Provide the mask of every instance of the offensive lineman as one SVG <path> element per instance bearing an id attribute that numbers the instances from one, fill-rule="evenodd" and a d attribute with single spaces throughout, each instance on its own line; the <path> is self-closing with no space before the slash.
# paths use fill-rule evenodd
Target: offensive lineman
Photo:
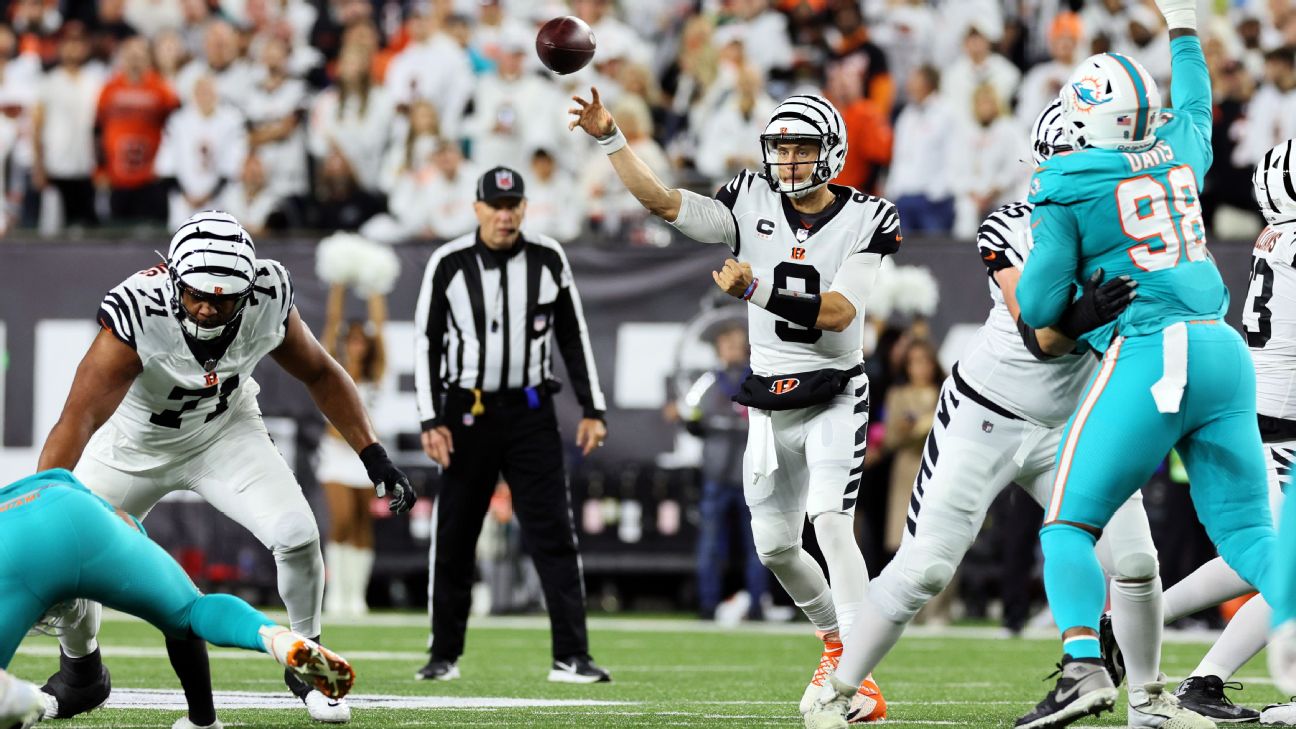
<path id="1" fill-rule="evenodd" d="M 279 590 L 293 630 L 318 642 L 324 575 L 316 522 L 294 476 L 268 436 L 255 398 L 259 388 L 249 375 L 266 354 L 306 386 L 318 407 L 358 454 L 381 497 L 390 490 L 392 511 L 407 512 L 417 498 L 404 475 L 395 468 L 378 442 L 351 377 L 322 348 L 296 311 L 290 277 L 279 262 L 257 258 L 252 239 L 231 215 L 213 210 L 193 215 L 173 236 L 166 263 L 138 272 L 107 294 L 99 310 L 100 331 L 80 364 L 65 406 L 40 455 L 39 469 L 66 468 L 116 508 L 142 519 L 167 492 L 184 489 L 193 491 L 254 534 L 276 557 Z M 95 642 L 99 611 L 62 634 L 60 669 L 43 689 L 59 702 L 55 716 L 67 717 L 95 707 L 106 698 L 110 685 Z M 189 717 L 176 722 L 178 728 L 219 726 L 212 702 L 205 642 L 167 639 L 167 649 L 189 701 Z M 349 722 L 350 707 L 320 694 L 286 671 L 285 681 L 316 721 Z"/>
<path id="2" fill-rule="evenodd" d="M 714 199 L 664 186 L 627 145 L 594 88 L 590 102 L 575 96 L 570 129 L 579 127 L 598 140 L 625 186 L 651 212 L 699 242 L 726 244 L 734 255 L 713 278 L 729 294 L 748 301 L 752 376 L 744 385 L 741 402 L 750 406 L 749 437 L 744 461 L 745 497 L 751 511 L 754 542 L 761 559 L 815 626 L 824 644 L 819 667 L 803 695 L 799 710 L 804 713 L 840 656 L 842 636 L 848 635 L 864 600 L 867 574 L 852 528 L 863 468 L 868 412 L 868 382 L 862 360 L 863 304 L 884 256 L 897 252 L 901 239 L 898 215 L 888 201 L 828 183 L 844 166 L 847 144 L 842 117 L 825 98 L 796 94 L 777 106 L 760 140 L 765 167 L 760 175 L 744 171 L 719 190 Z M 870 677 L 860 685 L 857 700 L 861 719 L 885 719 L 886 704 Z M 831 580 L 801 545 L 802 527 L 808 515 L 823 551 Z"/>
<path id="3" fill-rule="evenodd" d="M 1114 320 L 1133 300 L 1135 285 L 1126 275 L 1099 286 L 1099 270 L 1055 326 L 1036 330 L 1021 321 L 1016 296 L 1017 283 L 1032 246 L 1029 203 L 1018 202 L 999 207 L 981 224 L 976 243 L 987 270 L 993 307 L 973 346 L 954 367 L 942 390 L 911 502 L 907 533 L 896 556 L 870 584 L 858 629 L 850 635 L 836 673 L 820 693 L 804 724 L 810 729 L 845 728 L 852 678 L 874 671 L 919 610 L 946 586 L 979 532 L 991 502 L 1010 483 L 1020 484 L 1038 503 L 1046 504 L 1051 494 L 1056 453 L 1066 424 L 1096 366 L 1096 360 L 1075 342 L 1083 333 Z M 1117 512 L 1100 548 L 1106 572 L 1113 575 L 1111 595 L 1117 629 L 1130 647 L 1131 683 L 1140 686 L 1130 693 L 1129 723 L 1134 726 L 1158 726 L 1177 710 L 1140 687 L 1158 679 L 1159 641 L 1144 638 L 1149 629 L 1161 626 L 1157 556 L 1138 491 Z M 1071 150 L 1064 139 L 1059 99 L 1042 112 L 1033 126 L 1032 155 L 1037 167 L 1054 154 Z"/>

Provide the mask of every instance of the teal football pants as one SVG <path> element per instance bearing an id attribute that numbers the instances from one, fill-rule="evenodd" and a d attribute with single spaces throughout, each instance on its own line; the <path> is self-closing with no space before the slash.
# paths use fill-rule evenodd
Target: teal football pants
<path id="1" fill-rule="evenodd" d="M 1190 492 L 1199 519 L 1224 560 L 1244 579 L 1264 593 L 1269 593 L 1269 565 L 1275 540 L 1269 506 L 1264 456 L 1256 419 L 1254 366 L 1243 340 L 1231 327 L 1215 322 L 1188 323 L 1186 381 L 1177 412 L 1159 413 L 1151 389 L 1167 369 L 1162 352 L 1165 332 L 1114 340 L 1071 419 L 1059 448 L 1056 480 L 1041 536 L 1046 591 L 1060 631 L 1082 626 L 1097 630 L 1105 596 L 1105 581 L 1093 550 L 1095 535 L 1078 524 L 1101 530 L 1130 495 L 1145 484 L 1173 447 L 1182 458 L 1190 480 Z"/>
<path id="2" fill-rule="evenodd" d="M 258 630 L 274 622 L 235 596 L 201 594 L 176 562 L 162 548 L 106 508 L 102 500 L 70 486 L 50 485 L 30 490 L 0 504 L 0 668 L 7 668 L 24 635 L 55 604 L 83 597 L 147 620 L 169 637 L 184 638 L 192 634 L 218 645 L 264 652 Z"/>

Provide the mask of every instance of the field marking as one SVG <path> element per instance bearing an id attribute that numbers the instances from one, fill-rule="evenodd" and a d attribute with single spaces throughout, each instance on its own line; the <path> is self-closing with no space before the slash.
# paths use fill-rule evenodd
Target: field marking
<path id="1" fill-rule="evenodd" d="M 406 696 L 353 694 L 346 699 L 353 709 L 487 709 L 520 708 L 599 707 L 632 706 L 639 702 L 574 699 L 548 699 L 493 697 Z M 107 704 L 108 709 L 154 709 L 183 711 L 188 707 L 183 693 L 175 690 L 128 688 L 114 688 Z M 272 709 L 303 710 L 301 701 L 285 693 L 226 691 L 214 691 L 213 695 L 217 709 Z"/>

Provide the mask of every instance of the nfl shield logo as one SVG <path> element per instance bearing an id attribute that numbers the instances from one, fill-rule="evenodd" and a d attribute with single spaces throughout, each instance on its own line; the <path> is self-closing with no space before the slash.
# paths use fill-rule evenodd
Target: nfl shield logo
<path id="1" fill-rule="evenodd" d="M 514 186 L 514 177 L 512 172 L 508 170 L 498 170 L 495 174 L 495 183 L 498 189 L 503 190 L 511 190 Z"/>
<path id="2" fill-rule="evenodd" d="M 544 331 L 548 323 L 548 317 L 544 314 L 536 314 L 533 319 L 533 330 L 538 333 Z"/>
<path id="3" fill-rule="evenodd" d="M 804 242 L 808 237 L 808 231 L 803 228 L 796 230 L 796 237 L 798 241 Z"/>
<path id="4" fill-rule="evenodd" d="M 994 424 L 989 421 L 983 421 L 982 430 L 986 433 L 992 433 L 994 428 Z"/>

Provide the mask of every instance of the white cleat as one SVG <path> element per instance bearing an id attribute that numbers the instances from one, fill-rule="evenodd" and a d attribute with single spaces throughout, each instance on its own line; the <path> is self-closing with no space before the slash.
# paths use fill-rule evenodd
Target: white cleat
<path id="1" fill-rule="evenodd" d="M 858 691 L 858 687 L 843 683 L 834 676 L 830 676 L 827 680 L 829 685 L 816 697 L 808 711 L 803 713 L 804 729 L 848 729 L 847 715 L 853 698 Z M 831 691 L 831 696 L 824 696 Z"/>
<path id="2" fill-rule="evenodd" d="M 1288 695 L 1296 694 L 1296 618 L 1285 622 L 1274 630 L 1271 634 L 1267 652 L 1269 670 L 1279 690 Z"/>
<path id="3" fill-rule="evenodd" d="M 1149 682 L 1139 687 L 1131 686 L 1129 690 L 1128 723 L 1129 727 L 1138 727 L 1168 729 L 1213 729 L 1217 725 L 1207 718 L 1180 706 L 1177 698 L 1171 693 L 1164 691 L 1164 682 Z"/>
<path id="4" fill-rule="evenodd" d="M 344 699 L 332 699 L 317 691 L 310 691 L 303 700 L 311 717 L 314 721 L 323 723 L 340 724 L 349 723 L 351 719 L 351 711 Z"/>
<path id="5" fill-rule="evenodd" d="M 196 725 L 186 716 L 182 716 L 174 722 L 171 729 L 224 729 L 224 725 L 218 719 L 211 724 L 207 725 Z"/>
<path id="6" fill-rule="evenodd" d="M 1261 711 L 1259 721 L 1261 725 L 1280 726 L 1296 726 L 1296 703 L 1282 703 L 1267 706 Z"/>
<path id="7" fill-rule="evenodd" d="M 307 638 L 280 626 L 268 626 L 261 629 L 261 636 L 268 653 L 279 663 L 298 675 L 302 681 L 329 699 L 343 699 L 351 689 L 355 678 L 353 669 L 345 659 L 332 651 Z"/>

